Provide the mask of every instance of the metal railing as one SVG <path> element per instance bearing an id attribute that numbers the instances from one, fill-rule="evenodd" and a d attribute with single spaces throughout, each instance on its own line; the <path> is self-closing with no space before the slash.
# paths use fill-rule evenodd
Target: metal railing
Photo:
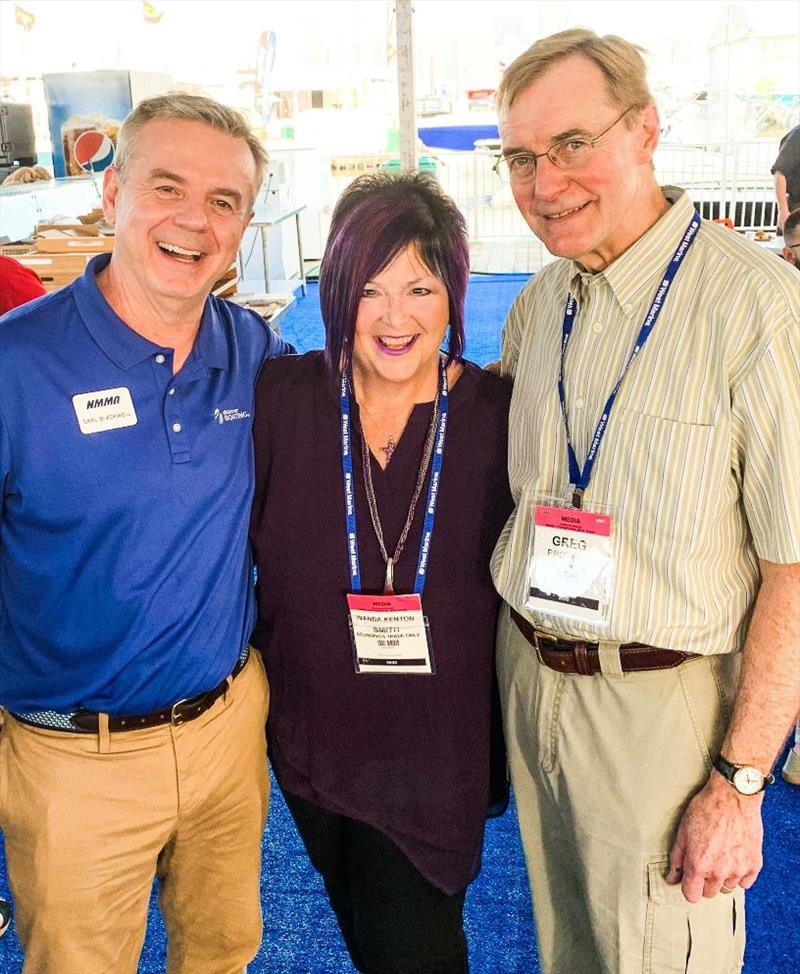
<path id="1" fill-rule="evenodd" d="M 775 229 L 777 213 L 770 167 L 777 155 L 778 145 L 771 140 L 732 143 L 713 143 L 689 145 L 665 143 L 659 146 L 655 156 L 656 175 L 661 184 L 681 186 L 687 190 L 705 219 L 729 219 L 738 230 Z M 444 189 L 457 203 L 465 215 L 471 240 L 529 237 L 530 233 L 515 204 L 509 187 L 492 172 L 495 155 L 486 148 L 470 152 L 431 150 L 425 154 L 436 159 L 438 177 Z M 379 167 L 387 161 L 388 156 L 349 156 L 331 168 L 336 196 L 358 173 Z"/>
<path id="2" fill-rule="evenodd" d="M 657 178 L 662 185 L 677 185 L 687 190 L 705 219 L 729 219 L 738 230 L 775 229 L 777 212 L 770 168 L 777 154 L 777 142 L 743 142 L 729 144 L 679 145 L 666 143 L 659 147 L 654 159 Z M 440 181 L 466 214 L 472 239 L 526 236 L 530 233 L 516 207 L 509 186 L 503 184 L 492 171 L 494 156 L 484 149 L 469 153 L 436 153 L 441 162 Z"/>

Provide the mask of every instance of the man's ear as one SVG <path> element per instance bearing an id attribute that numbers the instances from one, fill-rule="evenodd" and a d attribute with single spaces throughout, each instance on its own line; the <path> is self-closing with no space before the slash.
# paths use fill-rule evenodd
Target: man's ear
<path id="1" fill-rule="evenodd" d="M 640 117 L 637 121 L 637 126 L 639 161 L 646 164 L 651 163 L 660 138 L 660 118 L 656 104 L 650 104 L 641 110 Z"/>
<path id="2" fill-rule="evenodd" d="M 105 169 L 103 177 L 103 184 L 102 205 L 105 219 L 109 226 L 113 227 L 115 225 L 117 200 L 119 189 L 119 175 L 118 170 L 113 165 Z"/>

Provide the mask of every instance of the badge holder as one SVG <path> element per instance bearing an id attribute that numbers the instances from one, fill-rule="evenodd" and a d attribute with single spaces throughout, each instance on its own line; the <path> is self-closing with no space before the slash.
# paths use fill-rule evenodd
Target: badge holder
<path id="1" fill-rule="evenodd" d="M 537 496 L 529 545 L 525 608 L 532 613 L 545 614 L 597 626 L 607 626 L 610 622 L 616 576 L 616 555 L 613 528 L 616 512 L 607 506 L 593 506 L 588 510 L 566 506 L 561 499 Z"/>
<path id="2" fill-rule="evenodd" d="M 355 668 L 357 674 L 375 674 L 434 675 L 435 671 L 428 618 L 423 615 L 420 594 L 396 595 L 367 595 L 351 593 L 347 595 L 350 634 Z"/>

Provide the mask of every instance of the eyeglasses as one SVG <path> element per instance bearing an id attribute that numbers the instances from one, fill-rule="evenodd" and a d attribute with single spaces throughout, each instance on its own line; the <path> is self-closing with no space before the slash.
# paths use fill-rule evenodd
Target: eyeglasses
<path id="1" fill-rule="evenodd" d="M 793 250 L 798 249 L 800 249 L 800 242 L 794 244 L 790 244 L 786 243 L 785 246 L 789 249 Z"/>
<path id="2" fill-rule="evenodd" d="M 600 133 L 590 138 L 571 137 L 555 143 L 542 153 L 523 152 L 508 156 L 500 156 L 492 169 L 505 181 L 520 185 L 535 180 L 538 159 L 547 156 L 551 163 L 558 168 L 567 171 L 578 169 L 589 161 L 594 146 L 636 106 L 630 106 Z"/>

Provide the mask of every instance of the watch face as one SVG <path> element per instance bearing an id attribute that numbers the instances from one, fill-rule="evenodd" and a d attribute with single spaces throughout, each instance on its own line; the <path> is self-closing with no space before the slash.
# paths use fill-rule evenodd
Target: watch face
<path id="1" fill-rule="evenodd" d="M 763 789 L 764 777 L 758 769 L 747 766 L 743 766 L 734 773 L 732 781 L 736 790 L 745 795 L 752 795 L 757 793 Z"/>

